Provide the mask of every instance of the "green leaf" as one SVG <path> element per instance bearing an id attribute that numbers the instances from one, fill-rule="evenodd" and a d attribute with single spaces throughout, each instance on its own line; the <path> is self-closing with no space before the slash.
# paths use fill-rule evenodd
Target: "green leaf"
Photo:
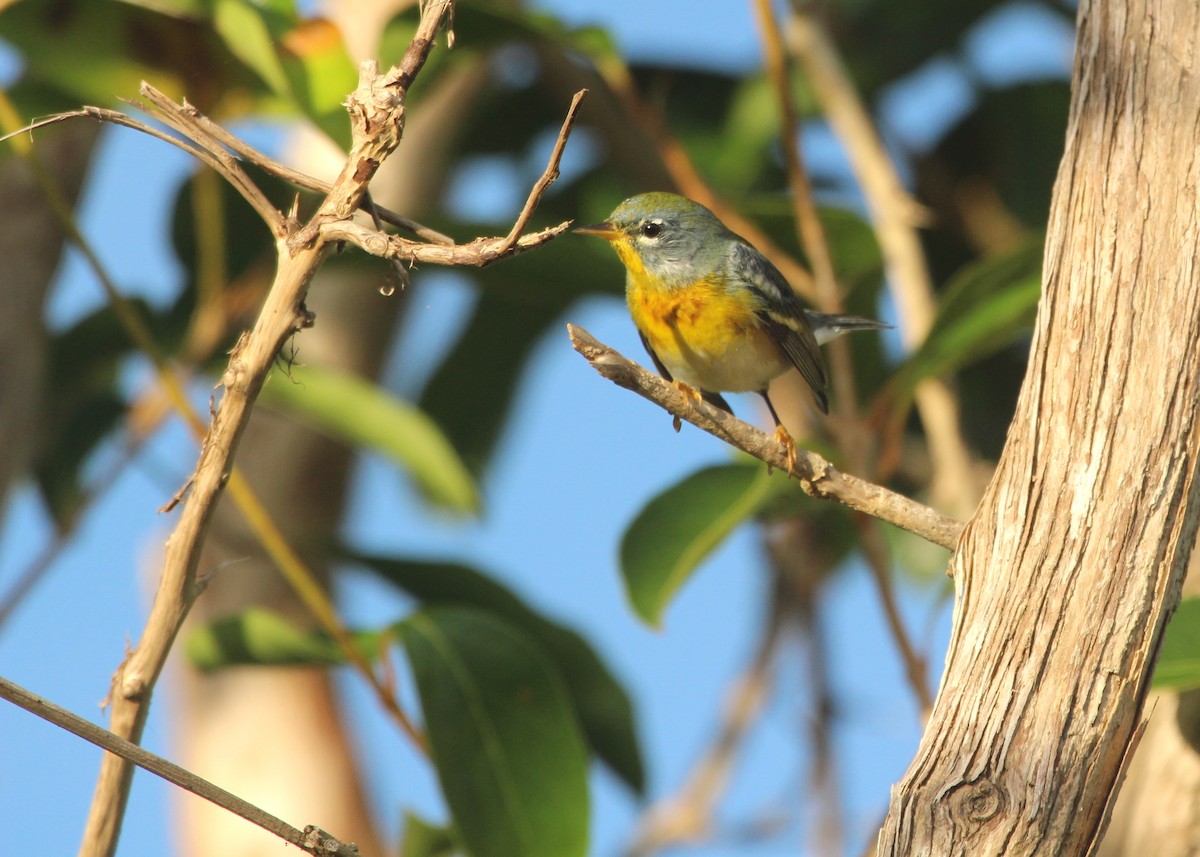
<path id="1" fill-rule="evenodd" d="M 410 811 L 405 813 L 400 850 L 400 857 L 449 857 L 459 852 L 456 834 L 454 828 L 431 824 Z"/>
<path id="2" fill-rule="evenodd" d="M 426 498 L 445 509 L 459 513 L 475 513 L 480 506 L 477 486 L 458 455 L 433 421 L 419 409 L 391 394 L 377 385 L 348 374 L 326 368 L 295 366 L 289 372 L 290 378 L 279 374 L 262 390 L 264 402 L 285 408 L 299 415 L 333 438 L 381 453 L 403 467 L 412 477 Z"/>
<path id="3" fill-rule="evenodd" d="M 213 11 L 213 24 L 231 52 L 244 64 L 255 72 L 267 87 L 278 95 L 285 96 L 290 94 L 288 80 L 281 60 L 276 51 L 273 32 L 282 29 L 283 21 L 271 22 L 263 9 L 243 0 L 216 0 Z M 294 17 L 286 23 L 295 24 Z"/>
<path id="4" fill-rule="evenodd" d="M 351 144 L 351 128 L 344 104 L 348 95 L 357 85 L 357 73 L 338 28 L 326 19 L 317 18 L 304 21 L 280 36 L 279 56 L 289 84 L 289 91 L 297 106 L 343 149 L 348 150 Z"/>
<path id="5" fill-rule="evenodd" d="M 343 663 L 346 659 L 343 651 L 326 633 L 299 628 L 286 619 L 267 610 L 252 608 L 241 614 L 218 619 L 194 630 L 186 640 L 185 651 L 192 664 L 202 671 L 213 671 L 238 665 L 329 665 Z M 368 659 L 378 658 L 386 634 L 376 632 L 353 632 L 350 637 Z"/>
<path id="6" fill-rule="evenodd" d="M 408 561 L 350 553 L 348 557 L 383 577 L 426 605 L 449 605 L 468 606 L 487 611 L 503 619 L 525 634 L 553 661 L 564 681 L 587 740 L 595 754 L 640 796 L 645 784 L 643 761 L 637 736 L 632 703 L 627 693 L 595 651 L 582 636 L 534 611 L 511 591 L 479 571 L 458 564 Z"/>
<path id="7" fill-rule="evenodd" d="M 939 300 L 938 314 L 927 338 L 896 373 L 890 385 L 891 392 L 905 408 L 915 387 L 924 378 L 948 374 L 1001 349 L 1032 325 L 1041 292 L 1042 237 L 1038 237 L 1007 253 L 968 265 L 949 284 Z"/>
<path id="8" fill-rule="evenodd" d="M 624 533 L 620 550 L 621 567 L 628 596 L 636 612 L 648 624 L 657 627 L 670 600 L 706 557 L 738 526 L 758 513 L 787 482 L 785 474 L 779 473 L 773 478 L 759 461 L 710 467 L 700 470 L 653 498 L 640 512 Z"/>
<path id="9" fill-rule="evenodd" d="M 1183 600 L 1172 617 L 1166 629 L 1153 679 L 1153 686 L 1157 688 L 1167 688 L 1181 691 L 1200 687 L 1200 598 L 1189 598 Z"/>
<path id="10" fill-rule="evenodd" d="M 526 637 L 487 613 L 459 608 L 434 608 L 416 613 L 398 626 L 415 677 L 430 748 L 442 790 L 467 852 L 478 857 L 583 857 L 588 843 L 587 753 L 565 690 L 553 667 Z"/>
<path id="11" fill-rule="evenodd" d="M 562 303 L 531 302 L 522 300 L 517 296 L 501 294 L 499 290 L 485 289 L 475 307 L 458 342 L 430 380 L 420 400 L 421 407 L 443 427 L 474 473 L 483 472 L 504 426 L 521 373 L 539 338 L 562 311 Z"/>
<path id="12" fill-rule="evenodd" d="M 357 83 L 357 73 L 338 28 L 325 18 L 300 19 L 289 2 L 258 4 L 239 0 L 216 0 L 212 22 L 231 52 L 256 74 L 269 90 L 307 116 L 345 149 L 350 145 L 350 127 L 342 102 Z"/>

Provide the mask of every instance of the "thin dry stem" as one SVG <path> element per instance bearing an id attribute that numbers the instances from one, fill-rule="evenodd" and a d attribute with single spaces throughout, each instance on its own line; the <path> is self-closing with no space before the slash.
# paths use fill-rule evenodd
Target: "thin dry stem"
<path id="1" fill-rule="evenodd" d="M 751 0 L 761 27 L 766 70 L 776 94 L 780 113 L 780 142 L 784 154 L 792 207 L 799 240 L 814 271 L 814 301 L 823 312 L 842 313 L 844 306 L 825 230 L 819 217 L 812 187 L 797 139 L 798 125 L 786 51 L 770 0 Z M 836 417 L 839 421 L 837 437 L 856 470 L 867 473 L 870 432 L 859 417 L 851 351 L 847 340 L 839 338 L 830 344 L 829 351 Z"/>
<path id="2" fill-rule="evenodd" d="M 876 521 L 860 517 L 856 522 L 861 546 L 881 603 L 888 628 L 904 666 L 905 677 L 917 702 L 922 724 L 926 721 L 933 704 L 933 699 L 927 680 L 927 665 L 914 646 L 904 625 L 896 598 L 887 549 Z"/>
<path id="3" fill-rule="evenodd" d="M 404 126 L 404 89 L 423 64 L 439 24 L 451 5 L 447 0 L 426 5 L 416 35 L 400 66 L 381 78 L 375 65 L 366 62 L 360 70 L 360 84 L 348 101 L 354 142 L 346 164 L 313 219 L 303 227 L 273 210 L 255 206 L 280 236 L 277 275 L 253 330 L 239 339 L 222 379 L 224 394 L 214 412 L 191 483 L 191 491 L 174 532 L 167 541 L 159 587 L 141 639 L 112 678 L 112 732 L 136 741 L 144 728 L 150 696 L 174 639 L 200 590 L 195 579 L 200 550 L 216 502 L 225 487 L 233 457 L 256 397 L 284 341 L 312 322 L 303 302 L 310 281 L 331 246 L 321 227 L 351 217 L 366 197 L 368 184 L 378 168 L 399 143 Z M 104 757 L 80 853 L 89 857 L 110 857 L 115 849 L 133 770 L 126 760 Z M 186 116 L 179 116 L 173 126 L 183 133 L 196 132 L 198 146 L 213 145 L 222 153 L 208 153 L 204 159 L 237 185 L 241 170 L 232 156 Z M 169 102 L 155 106 L 171 114 L 181 109 Z"/>
<path id="4" fill-rule="evenodd" d="M 937 311 L 931 281 L 916 229 L 918 207 L 908 196 L 828 34 L 803 3 L 793 0 L 787 40 L 794 57 L 803 65 L 829 123 L 843 143 L 867 201 L 885 261 L 889 285 L 899 308 L 901 341 L 911 350 L 924 341 Z M 965 517 L 973 511 L 979 497 L 969 452 L 959 431 L 958 403 L 943 380 L 932 379 L 921 382 L 916 391 L 916 403 L 926 432 L 934 467 L 931 493 L 951 508 L 955 515 Z"/>
<path id="5" fill-rule="evenodd" d="M 771 685 L 770 673 L 776 652 L 781 628 L 781 617 L 775 612 L 762 638 L 750 667 L 738 678 L 728 696 L 719 731 L 711 746 L 696 763 L 678 793 L 660 801 L 645 814 L 634 841 L 627 851 L 627 857 L 645 857 L 672 846 L 697 841 L 712 832 L 717 804 L 727 787 L 740 751 L 749 732 L 762 710 Z"/>
<path id="6" fill-rule="evenodd" d="M 351 843 L 344 843 L 315 827 L 298 829 L 210 782 L 139 746 L 92 723 L 0 676 L 0 697 L 35 715 L 192 793 L 264 829 L 287 842 L 319 857 L 357 857 L 360 851 Z"/>
<path id="7" fill-rule="evenodd" d="M 801 240 L 815 271 L 818 303 L 826 312 L 839 312 L 843 308 L 825 232 L 820 222 L 795 135 L 796 119 L 784 45 L 769 0 L 753 0 L 762 28 L 767 68 L 779 99 L 782 123 L 781 139 L 786 159 L 793 206 Z M 925 666 L 917 655 L 899 614 L 890 577 L 887 554 L 873 522 L 863 521 L 860 527 L 861 541 L 892 636 L 905 664 L 905 674 L 925 717 L 933 702 L 925 680 Z M 858 419 L 850 353 L 845 340 L 837 340 L 830 348 L 835 363 L 833 377 L 838 390 L 838 407 L 844 419 L 839 435 L 851 465 L 860 472 L 867 472 L 867 429 Z"/>
<path id="8" fill-rule="evenodd" d="M 197 110 L 188 103 L 184 108 L 189 111 L 197 124 L 215 141 L 235 152 L 244 159 L 254 164 L 265 172 L 298 187 L 327 196 L 332 189 L 332 184 L 296 170 L 271 158 L 248 144 L 219 125 Z M 431 243 L 451 245 L 455 242 L 451 237 L 371 201 L 363 207 L 374 217 L 410 232 L 422 239 Z"/>
<path id="9" fill-rule="evenodd" d="M 567 325 L 572 345 L 601 375 L 655 403 L 673 415 L 696 426 L 757 458 L 772 467 L 788 472 L 788 451 L 777 439 L 723 411 L 684 395 L 674 386 L 595 339 L 582 328 Z M 815 498 L 834 501 L 910 532 L 934 544 L 953 551 L 964 525 L 926 506 L 883 487 L 839 471 L 822 456 L 807 450 L 797 450 L 796 467 L 789 474 L 798 479 L 804 491 Z"/>
<path id="10" fill-rule="evenodd" d="M 573 97 L 551 153 L 547 166 L 532 188 L 522 209 L 505 240 L 511 248 L 527 227 L 542 197 L 551 185 L 558 177 L 561 160 L 568 139 L 576 120 L 579 109 L 587 90 L 583 89 L 576 92 Z"/>

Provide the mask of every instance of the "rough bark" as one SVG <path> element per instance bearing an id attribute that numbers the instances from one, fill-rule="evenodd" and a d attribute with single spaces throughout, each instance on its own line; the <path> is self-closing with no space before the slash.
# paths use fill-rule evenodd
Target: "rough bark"
<path id="1" fill-rule="evenodd" d="M 1200 689 L 1181 693 L 1163 692 L 1151 694 L 1146 707 L 1148 722 L 1129 765 L 1107 831 L 1094 857 L 1139 857 L 1150 853 L 1158 857 L 1192 857 L 1200 852 Z M 1200 555 L 1194 551 L 1184 589 L 1184 597 L 1196 597 L 1200 592 Z"/>
<path id="2" fill-rule="evenodd" d="M 1200 8 L 1193 0 L 1084 1 L 1080 4 L 1078 44 L 1066 149 L 1055 189 L 1045 255 L 1044 291 L 1031 350 L 1030 367 L 996 474 L 952 561 L 957 593 L 954 629 L 939 697 L 916 758 L 894 791 L 879 846 L 880 854 L 1084 854 L 1099 841 L 1126 756 L 1136 739 L 1154 658 L 1168 617 L 1176 604 L 1197 529 L 1196 455 L 1200 444 L 1200 300 L 1198 183 L 1200 179 L 1200 76 L 1197 72 Z"/>

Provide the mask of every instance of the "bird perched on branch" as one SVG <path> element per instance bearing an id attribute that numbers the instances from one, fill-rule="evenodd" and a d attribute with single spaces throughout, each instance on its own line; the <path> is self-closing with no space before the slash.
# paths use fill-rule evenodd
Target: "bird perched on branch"
<path id="1" fill-rule="evenodd" d="M 626 301 L 642 340 L 660 374 L 686 393 L 732 413 L 720 392 L 757 392 L 762 396 L 775 423 L 777 439 L 788 449 L 789 464 L 794 464 L 795 446 L 768 396 L 767 383 L 794 365 L 808 384 L 821 411 L 828 414 L 827 375 L 819 346 L 847 332 L 891 327 L 886 323 L 855 316 L 826 314 L 805 309 L 783 275 L 758 250 L 726 227 L 708 208 L 674 193 L 656 192 L 634 196 L 619 204 L 606 221 L 573 230 L 609 241 L 627 270 Z"/>

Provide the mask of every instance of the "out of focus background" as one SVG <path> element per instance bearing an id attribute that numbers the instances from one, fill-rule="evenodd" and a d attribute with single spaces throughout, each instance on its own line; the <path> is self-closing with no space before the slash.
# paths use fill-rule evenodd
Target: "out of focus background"
<path id="1" fill-rule="evenodd" d="M 416 269 L 399 285 L 385 265 L 348 249 L 328 263 L 310 293 L 317 326 L 297 336 L 268 387 L 237 459 L 285 533 L 329 587 L 346 626 L 395 634 L 459 610 L 531 650 L 569 711 L 552 728 L 588 746 L 585 762 L 551 769 L 584 789 L 555 824 L 590 854 L 862 854 L 919 739 L 948 636 L 951 599 L 943 550 L 810 499 L 706 435 L 600 378 L 569 346 L 565 323 L 578 324 L 631 358 L 648 364 L 622 303 L 624 272 L 603 242 L 569 235 L 485 270 Z M 966 519 L 1000 451 L 1021 379 L 1039 282 L 1042 233 L 1063 140 L 1073 39 L 1073 3 L 963 0 L 826 4 L 545 0 L 523 3 L 458 2 L 452 51 L 442 37 L 412 90 L 406 138 L 373 187 L 376 200 L 461 240 L 506 233 L 546 161 L 573 92 L 590 90 L 534 227 L 599 221 L 624 197 L 653 188 L 708 195 L 771 241 L 773 258 L 811 267 L 796 231 L 781 139 L 797 140 L 813 186 L 844 307 L 892 322 L 896 329 L 852 338 L 834 358 L 834 416 L 817 419 L 796 377 L 779 381 L 795 437 L 842 466 Z M 181 151 L 142 134 L 77 119 L 0 146 L 0 497 L 0 674 L 102 725 L 109 678 L 143 628 L 165 540 L 177 515 L 158 512 L 189 478 L 198 449 L 101 285 L 106 277 L 148 327 L 204 414 L 231 344 L 251 322 L 272 274 L 271 238 L 241 200 Z M 286 643 L 312 624 L 229 503 L 224 501 L 200 568 L 209 585 L 156 693 L 144 745 L 300 826 L 313 822 L 375 854 L 484 853 L 467 807 L 445 797 L 454 766 L 416 753 L 357 673 Z M 392 2 L 56 2 L 0 2 L 0 131 L 88 103 L 130 111 L 141 79 L 190 102 L 258 148 L 311 174 L 331 179 L 348 136 L 342 102 L 362 57 L 396 62 L 416 27 L 415 5 Z M 68 854 L 79 845 L 101 751 L 7 704 L 0 705 L 0 806 L 6 853 Z M 118 850 L 120 855 L 277 853 L 278 842 L 139 771 Z M 872 199 L 834 111 L 862 107 L 908 198 Z M 411 675 L 402 645 L 387 658 L 402 706 L 419 722 L 456 722 Z M 782 125 L 778 84 L 767 77 L 760 5 L 769 7 L 790 56 L 786 90 L 798 123 Z M 929 290 L 903 272 L 876 230 L 902 202 Z M 838 96 L 811 73 L 824 60 L 854 86 Z M 758 397 L 734 396 L 738 416 L 768 427 Z M 263 176 L 263 185 L 283 208 L 295 191 Z"/>

